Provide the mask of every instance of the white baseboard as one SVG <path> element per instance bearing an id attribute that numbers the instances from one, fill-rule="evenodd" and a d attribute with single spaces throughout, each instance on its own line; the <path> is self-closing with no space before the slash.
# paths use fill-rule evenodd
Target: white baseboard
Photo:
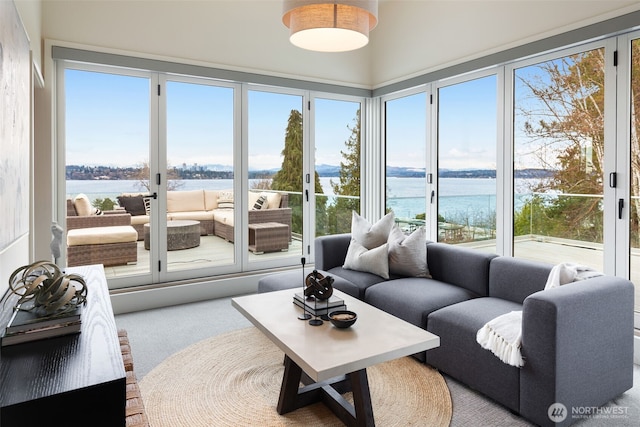
<path id="1" fill-rule="evenodd" d="M 190 303 L 257 292 L 258 282 L 261 278 L 274 273 L 273 271 L 201 281 L 191 283 L 163 285 L 115 290 L 111 292 L 111 300 L 114 313 L 119 314 Z"/>

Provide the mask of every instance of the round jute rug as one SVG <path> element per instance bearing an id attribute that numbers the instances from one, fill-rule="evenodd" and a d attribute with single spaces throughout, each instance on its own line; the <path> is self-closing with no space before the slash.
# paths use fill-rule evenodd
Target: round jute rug
<path id="1" fill-rule="evenodd" d="M 276 409 L 284 368 L 282 351 L 256 328 L 246 328 L 213 337 L 194 344 L 166 359 L 143 378 L 139 385 L 151 427 L 248 426 L 342 426 L 341 422 L 320 402 L 280 416 Z M 377 426 L 449 426 L 452 414 L 452 402 L 444 379 L 437 371 L 409 357 L 372 366 L 367 369 L 375 421 Z M 350 393 L 344 396 L 350 400 Z"/>

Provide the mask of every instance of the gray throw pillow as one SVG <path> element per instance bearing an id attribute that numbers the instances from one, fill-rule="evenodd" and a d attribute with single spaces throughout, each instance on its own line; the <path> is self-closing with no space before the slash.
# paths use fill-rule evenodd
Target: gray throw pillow
<path id="1" fill-rule="evenodd" d="M 426 242 L 426 229 L 423 227 L 417 228 L 414 232 L 407 236 L 403 232 L 398 226 L 394 226 L 390 233 L 388 242 L 389 244 L 389 273 L 397 275 L 411 277 L 431 277 L 428 270 L 426 254 L 427 249 Z"/>

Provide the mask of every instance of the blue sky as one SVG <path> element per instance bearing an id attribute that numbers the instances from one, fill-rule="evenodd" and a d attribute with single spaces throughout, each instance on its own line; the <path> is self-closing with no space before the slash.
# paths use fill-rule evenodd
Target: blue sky
<path id="1" fill-rule="evenodd" d="M 133 166 L 149 161 L 149 79 L 73 70 L 66 70 L 66 164 Z M 167 89 L 167 155 L 170 166 L 214 164 L 231 165 L 233 161 L 233 88 L 200 85 L 169 81 Z M 490 76 L 439 89 L 439 167 L 450 169 L 479 168 L 496 168 L 496 76 Z M 302 110 L 302 96 L 253 90 L 249 92 L 249 169 L 278 168 L 282 161 L 281 153 L 289 114 L 292 109 Z M 421 168 L 426 167 L 426 94 L 421 93 L 389 101 L 387 113 L 387 165 Z M 338 165 L 342 158 L 340 153 L 351 133 L 359 103 L 317 98 L 315 107 L 316 129 L 316 164 Z"/>

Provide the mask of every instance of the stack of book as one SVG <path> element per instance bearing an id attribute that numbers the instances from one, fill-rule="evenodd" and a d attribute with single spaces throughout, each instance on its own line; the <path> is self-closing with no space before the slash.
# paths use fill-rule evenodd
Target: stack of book
<path id="1" fill-rule="evenodd" d="M 295 293 L 293 300 L 294 304 L 306 310 L 306 312 L 314 316 L 318 316 L 327 315 L 331 312 L 337 310 L 346 310 L 346 305 L 344 304 L 344 300 L 332 295 L 328 300 L 321 300 L 314 298 L 308 299 L 301 293 Z"/>
<path id="2" fill-rule="evenodd" d="M 65 335 L 80 332 L 81 326 L 81 318 L 82 306 L 78 306 L 77 308 L 70 312 L 41 317 L 39 317 L 32 311 L 23 309 L 15 308 L 12 316 L 4 331 L 1 341 L 2 347 L 6 346 Z M 28 303 L 24 303 L 22 308 L 29 308 Z"/>

